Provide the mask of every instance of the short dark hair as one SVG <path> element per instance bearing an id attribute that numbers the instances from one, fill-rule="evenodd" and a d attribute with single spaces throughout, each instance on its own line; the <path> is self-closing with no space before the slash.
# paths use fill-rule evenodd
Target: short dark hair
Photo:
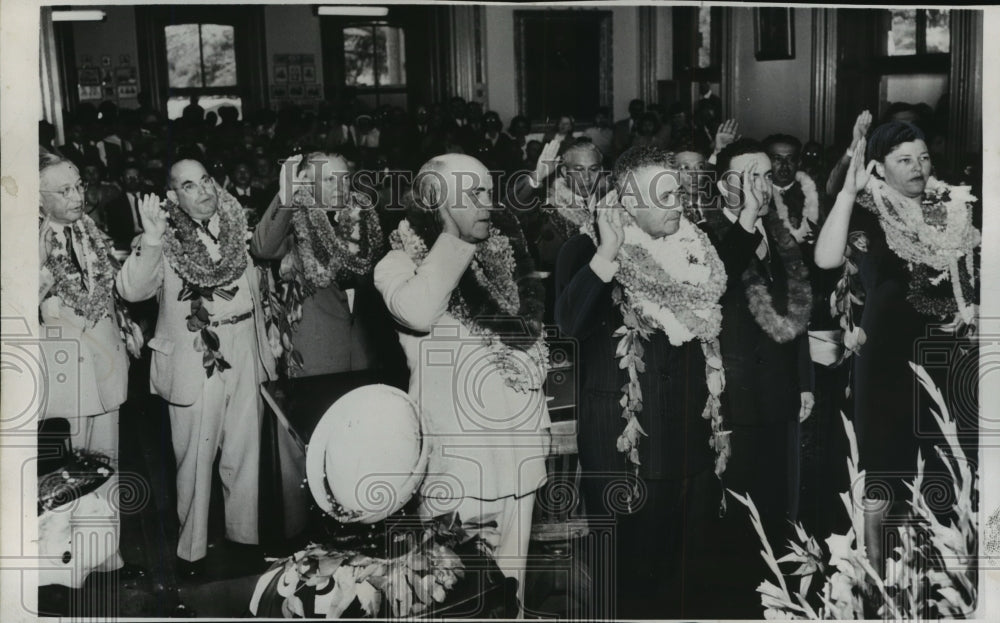
<path id="1" fill-rule="evenodd" d="M 900 144 L 917 140 L 927 141 L 925 135 L 916 125 L 906 122 L 892 121 L 878 126 L 872 133 L 868 141 L 866 152 L 866 159 L 884 162 L 885 157 L 889 154 Z"/>
<path id="2" fill-rule="evenodd" d="M 740 138 L 727 146 L 717 155 L 716 169 L 720 175 L 724 175 L 730 170 L 732 160 L 739 156 L 757 153 L 767 153 L 761 143 L 751 138 Z"/>
<path id="3" fill-rule="evenodd" d="M 787 144 L 792 146 L 796 152 L 801 153 L 802 149 L 802 144 L 800 140 L 792 135 L 777 133 L 766 137 L 763 142 L 763 146 L 765 153 L 769 153 L 776 144 Z"/>

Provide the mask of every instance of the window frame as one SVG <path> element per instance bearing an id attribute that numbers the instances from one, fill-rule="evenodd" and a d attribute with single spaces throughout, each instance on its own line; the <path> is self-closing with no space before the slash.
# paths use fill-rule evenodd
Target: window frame
<path id="1" fill-rule="evenodd" d="M 881 26 L 878 41 L 878 51 L 874 56 L 873 63 L 877 72 L 883 74 L 948 73 L 950 69 L 950 52 L 926 52 L 926 39 L 927 9 L 916 8 L 915 43 L 916 53 L 905 55 L 888 55 L 888 44 L 892 23 L 892 9 L 884 9 L 880 22 Z M 949 51 L 952 43 L 949 42 Z"/>
<path id="2" fill-rule="evenodd" d="M 168 98 L 172 96 L 196 95 L 239 95 L 242 73 L 238 59 L 237 50 L 239 35 L 237 25 L 219 20 L 212 21 L 182 22 L 171 24 L 164 24 L 163 28 L 164 34 L 164 52 L 166 56 L 168 72 L 167 87 L 170 92 Z M 202 41 L 202 26 L 209 25 L 228 26 L 233 28 L 233 53 L 236 70 L 236 83 L 230 86 L 220 87 L 210 87 L 206 86 L 196 87 L 172 87 L 169 83 L 169 57 L 165 49 L 166 37 L 166 28 L 172 26 L 190 25 L 191 24 L 198 25 L 199 43 L 199 60 L 201 71 L 202 85 L 205 81 L 205 74 L 204 51 Z"/>
<path id="3" fill-rule="evenodd" d="M 267 68 L 266 59 L 263 5 L 240 6 L 229 5 L 209 7 L 187 6 L 136 6 L 136 30 L 139 52 L 138 56 L 141 82 L 148 94 L 151 105 L 162 114 L 167 114 L 167 100 L 175 96 L 206 95 L 235 95 L 241 99 L 242 119 L 267 104 Z M 191 23 L 228 25 L 234 27 L 234 52 L 236 56 L 236 87 L 195 87 L 175 88 L 169 87 L 169 68 L 166 49 L 165 26 Z"/>

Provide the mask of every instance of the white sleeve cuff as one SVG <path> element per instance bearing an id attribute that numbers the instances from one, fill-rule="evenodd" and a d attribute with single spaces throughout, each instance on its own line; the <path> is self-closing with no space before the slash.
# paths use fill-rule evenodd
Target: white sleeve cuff
<path id="1" fill-rule="evenodd" d="M 588 265 L 603 282 L 608 283 L 612 281 L 619 267 L 619 263 L 609 261 L 601 256 L 595 254 Z"/>

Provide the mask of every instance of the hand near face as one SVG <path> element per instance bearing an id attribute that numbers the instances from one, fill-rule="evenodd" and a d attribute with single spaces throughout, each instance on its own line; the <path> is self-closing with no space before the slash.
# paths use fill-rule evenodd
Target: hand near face
<path id="1" fill-rule="evenodd" d="M 138 207 L 144 235 L 156 241 L 162 239 L 167 227 L 167 212 L 161 206 L 161 199 L 154 194 L 147 194 L 139 199 Z"/>
<path id="2" fill-rule="evenodd" d="M 738 122 L 734 119 L 728 119 L 720 125 L 715 136 L 715 152 L 721 152 L 727 146 L 739 138 L 738 129 L 739 131 Z"/>
<path id="3" fill-rule="evenodd" d="M 851 160 L 842 191 L 850 195 L 855 195 L 865 188 L 871 178 L 871 173 L 875 164 L 874 160 L 869 163 L 866 168 L 864 161 L 866 146 L 866 141 L 863 137 L 853 148 Z"/>
<path id="4" fill-rule="evenodd" d="M 625 208 L 619 204 L 611 206 L 604 203 L 597 207 L 597 223 L 600 242 L 596 253 L 609 261 L 615 261 L 619 251 L 624 241 L 624 227 L 622 221 L 622 214 Z"/>
<path id="5" fill-rule="evenodd" d="M 292 206 L 296 192 L 309 184 L 308 174 L 308 170 L 296 172 L 298 166 L 302 160 L 302 154 L 292 156 L 284 161 L 279 176 L 279 201 L 282 206 Z"/>

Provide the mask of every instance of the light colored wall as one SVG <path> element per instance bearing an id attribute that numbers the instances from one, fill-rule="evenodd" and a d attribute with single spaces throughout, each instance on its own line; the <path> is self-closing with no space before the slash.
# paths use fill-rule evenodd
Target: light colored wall
<path id="1" fill-rule="evenodd" d="M 77 22 L 72 24 L 73 38 L 77 67 L 81 67 L 85 56 L 90 56 L 92 66 L 100 67 L 102 56 L 110 56 L 112 71 L 119 66 L 122 55 L 127 55 L 131 66 L 136 68 L 139 89 L 143 88 L 138 73 L 138 50 L 137 46 L 134 8 L 130 6 L 98 6 L 94 7 L 78 7 L 82 9 L 98 9 L 107 13 L 103 22 Z M 122 108 L 132 108 L 138 106 L 137 100 L 133 98 L 119 100 L 115 97 L 114 101 Z M 96 105 L 104 100 L 87 100 Z"/>
<path id="2" fill-rule="evenodd" d="M 266 58 L 269 85 L 274 84 L 274 67 L 273 58 L 275 54 L 312 54 L 315 59 L 317 82 L 323 84 L 322 47 L 320 29 L 320 18 L 314 15 L 312 5 L 266 5 L 265 10 L 265 26 Z M 270 103 L 270 92 L 267 97 Z"/>
<path id="3" fill-rule="evenodd" d="M 656 55 L 656 80 L 672 80 L 673 72 L 673 7 L 665 6 L 656 7 L 656 40 L 657 44 Z"/>
<path id="4" fill-rule="evenodd" d="M 794 135 L 804 142 L 809 140 L 810 124 L 811 67 L 812 46 L 811 35 L 811 9 L 793 9 L 795 25 L 795 58 L 791 60 L 769 61 L 757 61 L 754 56 L 753 9 L 733 9 L 737 51 L 737 101 L 736 114 L 742 135 L 760 140 L 770 134 L 780 132 Z"/>
<path id="5" fill-rule="evenodd" d="M 505 125 L 518 113 L 514 40 L 514 22 L 513 11 L 518 10 L 550 10 L 540 7 L 486 6 L 485 11 L 487 61 L 488 107 L 498 113 Z M 611 7 L 613 24 L 613 110 L 615 118 L 626 116 L 628 101 L 638 95 L 638 8 L 634 6 L 624 7 Z M 659 72 L 660 61 L 656 64 Z"/>

